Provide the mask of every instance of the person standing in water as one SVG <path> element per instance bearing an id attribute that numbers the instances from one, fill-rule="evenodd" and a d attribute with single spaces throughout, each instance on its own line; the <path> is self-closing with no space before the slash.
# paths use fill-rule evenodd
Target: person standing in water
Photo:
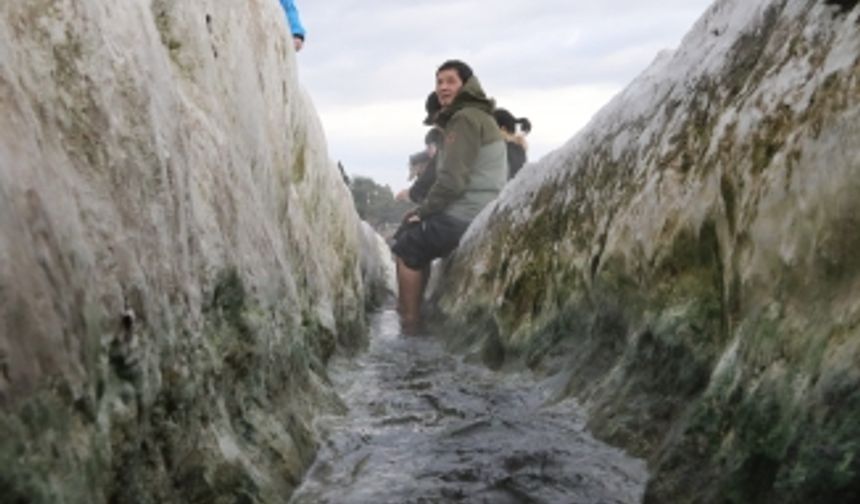
<path id="1" fill-rule="evenodd" d="M 499 194 L 507 179 L 507 158 L 504 140 L 493 116 L 494 102 L 487 97 L 472 70 L 465 62 L 449 59 L 436 70 L 436 93 L 442 108 L 435 121 L 445 131 L 445 140 L 437 161 L 437 177 L 420 206 L 404 218 L 409 225 L 397 238 L 391 248 L 396 257 L 399 292 L 399 305 L 402 327 L 405 333 L 415 333 L 420 326 L 420 310 L 425 282 L 425 269 L 434 259 L 448 255 L 458 244 L 461 237 L 475 216 Z"/>

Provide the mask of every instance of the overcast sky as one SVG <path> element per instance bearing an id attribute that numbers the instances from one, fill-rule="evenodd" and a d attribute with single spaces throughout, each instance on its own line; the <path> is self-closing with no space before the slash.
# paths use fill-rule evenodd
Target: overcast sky
<path id="1" fill-rule="evenodd" d="M 531 119 L 529 161 L 534 161 L 571 138 L 595 112 L 643 70 L 661 50 L 676 48 L 684 35 L 711 4 L 711 0 L 665 0 L 658 2 L 607 0 L 600 2 L 580 0 L 361 0 L 295 0 L 308 33 L 304 49 L 297 55 L 300 81 L 311 97 L 324 124 L 331 158 L 342 161 L 348 174 L 369 176 L 395 191 L 408 186 L 406 158 L 423 147 L 425 96 L 433 89 L 435 69 L 446 59 L 460 58 L 471 65 L 488 95 L 517 116 Z"/>

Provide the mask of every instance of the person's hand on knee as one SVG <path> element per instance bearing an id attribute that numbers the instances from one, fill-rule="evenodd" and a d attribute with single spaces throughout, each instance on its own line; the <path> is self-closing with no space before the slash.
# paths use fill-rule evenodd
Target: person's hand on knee
<path id="1" fill-rule="evenodd" d="M 402 220 L 403 223 L 413 223 L 420 222 L 421 219 L 417 212 L 417 208 L 415 208 L 406 212 L 403 217 Z"/>

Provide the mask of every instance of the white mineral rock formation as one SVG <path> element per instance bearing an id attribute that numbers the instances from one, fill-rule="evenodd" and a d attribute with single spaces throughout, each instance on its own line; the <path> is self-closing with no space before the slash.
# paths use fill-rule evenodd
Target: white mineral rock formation
<path id="1" fill-rule="evenodd" d="M 297 66 L 283 12 L 276 1 L 121 1 L 117 0 L 17 1 L 0 2 L 0 468 L 0 495 L 19 502 L 284 502 L 314 454 L 310 423 L 316 411 L 339 406 L 326 381 L 323 363 L 338 344 L 356 345 L 363 339 L 365 294 L 359 254 L 362 231 L 348 191 L 328 154 L 316 111 L 299 85 Z"/>
<path id="2" fill-rule="evenodd" d="M 568 390 L 585 401 L 597 432 L 648 458 L 655 473 L 647 493 L 651 502 L 850 502 L 860 494 L 860 395 L 860 254 L 860 11 L 856 1 L 776 0 L 720 0 L 713 5 L 674 52 L 665 52 L 565 146 L 527 167 L 473 224 L 446 270 L 438 307 L 487 351 L 570 374 Z"/>

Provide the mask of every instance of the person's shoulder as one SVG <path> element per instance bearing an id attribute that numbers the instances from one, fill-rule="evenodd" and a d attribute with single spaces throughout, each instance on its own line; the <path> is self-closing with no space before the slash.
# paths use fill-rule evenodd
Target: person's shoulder
<path id="1" fill-rule="evenodd" d="M 448 121 L 445 129 L 448 130 L 458 127 L 469 127 L 474 125 L 475 119 L 472 115 L 470 110 L 466 106 L 453 112 Z"/>
<path id="2" fill-rule="evenodd" d="M 491 115 L 477 107 L 463 107 L 452 115 L 450 123 L 453 122 L 463 122 L 478 128 L 483 128 L 488 124 L 495 125 L 495 121 Z"/>
<path id="3" fill-rule="evenodd" d="M 512 155 L 525 157 L 526 153 L 526 149 L 525 146 L 519 143 L 507 140 L 505 142 L 509 155 Z"/>
<path id="4" fill-rule="evenodd" d="M 520 134 L 514 135 L 506 134 L 503 132 L 504 139 L 510 146 L 524 151 L 527 150 L 528 146 L 527 140 L 525 136 Z"/>

